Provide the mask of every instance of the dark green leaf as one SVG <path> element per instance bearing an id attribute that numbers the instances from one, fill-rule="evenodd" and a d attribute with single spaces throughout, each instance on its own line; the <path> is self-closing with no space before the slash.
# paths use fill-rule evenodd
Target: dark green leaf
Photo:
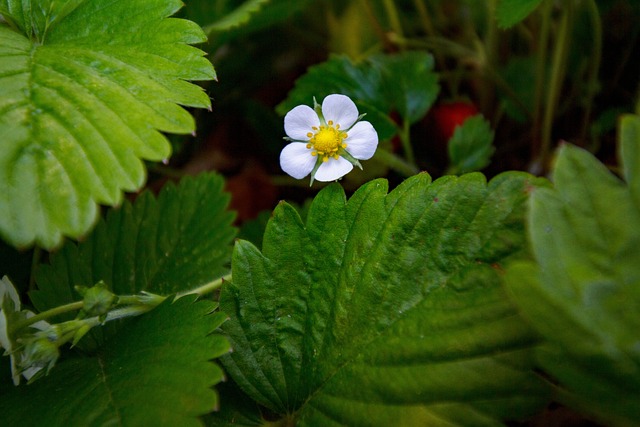
<path id="1" fill-rule="evenodd" d="M 133 205 L 126 201 L 121 208 L 109 212 L 105 222 L 101 221 L 91 235 L 80 244 L 68 243 L 57 253 L 53 254 L 49 265 L 42 265 L 37 271 L 38 290 L 30 294 L 34 305 L 41 311 L 81 299 L 74 286 L 91 286 L 103 279 L 115 294 L 133 294 L 144 290 L 163 295 L 186 290 L 207 283 L 227 273 L 231 252 L 231 243 L 236 231 L 230 226 L 234 215 L 226 210 L 229 199 L 222 191 L 223 181 L 220 176 L 213 174 L 204 174 L 195 178 L 185 177 L 178 186 L 167 184 L 156 199 L 149 191 L 141 194 Z"/>
<path id="2" fill-rule="evenodd" d="M 225 316 L 218 312 L 212 313 L 216 305 L 207 301 L 194 302 L 195 297 L 187 296 L 172 303 L 168 300 L 150 312 L 140 317 L 128 320 L 118 334 L 109 339 L 95 356 L 69 358 L 59 363 L 49 375 L 28 386 L 15 387 L 9 382 L 0 384 L 0 409 L 3 425 L 48 426 L 115 425 L 192 426 L 201 425 L 197 417 L 217 408 L 217 396 L 211 387 L 223 379 L 222 370 L 210 360 L 229 352 L 229 343 L 220 334 L 211 334 L 224 321 Z"/>
<path id="3" fill-rule="evenodd" d="M 586 151 L 566 144 L 559 151 L 553 176 L 556 189 L 537 189 L 531 198 L 530 235 L 537 263 L 519 263 L 509 268 L 508 283 L 523 311 L 547 342 L 539 353 L 539 364 L 560 383 L 564 403 L 597 415 L 608 425 L 636 425 L 640 420 L 640 355 L 637 344 L 640 339 L 640 258 L 640 210 L 634 200 L 631 188 L 612 174 L 594 157 Z M 639 169 L 640 156 L 628 156 L 637 152 L 640 139 L 628 127 L 623 135 L 624 168 L 629 183 L 637 180 L 632 171 Z"/>
<path id="4" fill-rule="evenodd" d="M 498 23 L 501 28 L 508 28 L 522 21 L 539 6 L 542 0 L 499 0 L 496 10 L 496 16 Z"/>
<path id="5" fill-rule="evenodd" d="M 480 170 L 489 164 L 490 158 L 495 149 L 493 145 L 494 133 L 490 126 L 489 122 L 484 119 L 482 115 L 476 115 L 465 120 L 463 124 L 457 127 L 448 143 L 448 151 L 451 164 L 450 169 L 450 173 L 462 173 Z"/>
<path id="6" fill-rule="evenodd" d="M 145 180 L 145 169 L 141 159 L 162 160 L 170 156 L 170 145 L 160 131 L 189 134 L 195 130 L 194 120 L 188 112 L 176 104 L 197 107 L 210 107 L 210 100 L 203 90 L 185 80 L 208 80 L 216 77 L 213 68 L 201 51 L 188 45 L 206 40 L 203 31 L 193 22 L 167 18 L 181 6 L 178 0 L 53 1 L 2 0 L 0 7 L 23 33 L 0 23 L 0 133 L 3 137 L 3 149 L 0 153 L 0 235 L 13 245 L 21 247 L 36 243 L 50 249 L 57 246 L 64 236 L 78 237 L 87 232 L 97 218 L 97 202 L 112 205 L 122 202 L 122 190 L 138 190 Z"/>
<path id="7" fill-rule="evenodd" d="M 391 56 L 373 56 L 372 61 L 377 62 L 383 73 L 386 94 L 389 104 L 394 106 L 400 115 L 411 123 L 418 121 L 425 115 L 436 99 L 439 92 L 438 76 L 433 72 L 434 64 L 433 58 L 430 54 L 414 51 Z"/>
<path id="8" fill-rule="evenodd" d="M 347 203 L 342 189 L 337 183 L 322 190 L 311 205 L 305 225 L 294 208 L 284 202 L 275 211 L 265 233 L 262 252 L 246 241 L 236 243 L 233 260 L 233 282 L 223 288 L 220 307 L 232 317 L 224 326 L 235 352 L 223 359 L 228 372 L 250 397 L 281 416 L 297 420 L 302 425 L 423 425 L 448 423 L 463 425 L 500 425 L 498 420 L 522 417 L 544 401 L 545 390 L 530 370 L 530 348 L 535 340 L 501 288 L 501 265 L 510 258 L 523 256 L 524 246 L 524 205 L 529 189 L 539 181 L 524 173 L 504 173 L 487 184 L 483 176 L 476 173 L 457 178 L 450 176 L 432 182 L 427 174 L 416 175 L 388 195 L 385 180 L 375 180 L 360 188 Z"/>
<path id="9" fill-rule="evenodd" d="M 376 130 L 381 140 L 390 139 L 396 132 L 396 126 L 388 116 L 392 108 L 384 97 L 384 84 L 381 70 L 370 62 L 366 61 L 356 64 L 346 57 L 342 56 L 333 56 L 326 62 L 309 68 L 307 73 L 296 81 L 295 87 L 288 95 L 287 99 L 277 106 L 278 113 L 283 115 L 298 105 L 313 105 L 313 96 L 320 102 L 329 94 L 338 93 L 348 96 L 357 104 L 360 113 L 367 113 L 366 120 L 370 121 Z"/>

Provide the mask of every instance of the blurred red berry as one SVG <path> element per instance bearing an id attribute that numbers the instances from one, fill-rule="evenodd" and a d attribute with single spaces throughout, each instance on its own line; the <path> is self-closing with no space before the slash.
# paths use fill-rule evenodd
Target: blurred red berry
<path id="1" fill-rule="evenodd" d="M 478 114 L 479 112 L 475 105 L 469 102 L 459 101 L 442 103 L 434 107 L 431 112 L 431 122 L 434 127 L 434 131 L 439 139 L 444 142 L 448 141 L 454 133 L 456 127 L 462 124 L 467 118 Z"/>

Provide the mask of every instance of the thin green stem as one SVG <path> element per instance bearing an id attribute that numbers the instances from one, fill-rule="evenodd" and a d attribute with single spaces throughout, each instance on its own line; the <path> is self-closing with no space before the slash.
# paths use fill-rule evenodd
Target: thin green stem
<path id="1" fill-rule="evenodd" d="M 232 278 L 232 274 L 230 273 L 220 278 L 201 286 L 187 291 L 181 292 L 176 295 L 176 299 L 186 295 L 196 295 L 201 296 L 214 291 L 220 288 L 225 281 L 230 281 Z"/>
<path id="2" fill-rule="evenodd" d="M 496 18 L 495 18 L 496 0 L 487 0 L 486 4 L 487 12 L 487 30 L 484 38 L 483 49 L 483 59 L 482 69 L 487 70 L 494 70 L 496 67 L 498 43 Z M 489 111 L 489 107 L 493 104 L 495 95 L 495 88 L 491 81 L 482 85 L 480 95 L 480 103 L 482 111 Z"/>
<path id="3" fill-rule="evenodd" d="M 587 96 L 583 120 L 583 125 L 581 135 L 582 139 L 585 139 L 589 127 L 594 97 L 597 93 L 599 88 L 599 73 L 602 56 L 602 23 L 599 9 L 595 0 L 589 0 L 586 2 L 592 25 L 593 45 L 592 57 L 590 63 L 589 76 L 587 84 Z"/>
<path id="4" fill-rule="evenodd" d="M 402 27 L 397 9 L 394 0 L 383 0 L 383 4 L 388 18 L 389 18 L 389 23 L 393 31 L 394 32 L 401 37 L 403 37 L 403 32 Z"/>
<path id="5" fill-rule="evenodd" d="M 36 323 L 39 321 L 48 319 L 57 315 L 63 314 L 69 312 L 76 311 L 82 309 L 84 302 L 82 301 L 75 302 L 56 307 L 37 314 L 29 318 L 24 319 L 15 323 L 11 325 L 9 332 L 11 334 L 25 327 L 27 327 Z"/>
<path id="6" fill-rule="evenodd" d="M 383 149 L 378 149 L 373 157 L 401 175 L 405 177 L 409 177 L 415 175 L 420 171 L 413 165 L 408 163 L 400 157 L 388 151 Z"/>
<path id="7" fill-rule="evenodd" d="M 411 146 L 410 133 L 410 124 L 408 120 L 404 118 L 402 127 L 399 132 L 399 136 L 408 162 L 412 165 L 415 165 L 415 158 L 412 145 Z"/>
<path id="8" fill-rule="evenodd" d="M 542 23 L 539 32 L 539 38 L 537 47 L 536 68 L 535 73 L 536 79 L 534 101 L 532 127 L 532 158 L 537 160 L 539 155 L 541 136 L 542 106 L 547 80 L 546 65 L 547 63 L 548 47 L 550 35 L 552 4 L 552 0 L 544 0 L 541 9 Z"/>
<path id="9" fill-rule="evenodd" d="M 540 158 L 542 170 L 547 170 L 548 165 L 551 152 L 551 145 L 553 124 L 558 104 L 559 98 L 566 72 L 566 62 L 570 39 L 570 29 L 572 21 L 573 9 L 573 1 L 567 1 L 564 5 L 564 9 L 562 14 L 558 34 L 556 38 L 557 42 L 553 57 L 551 74 L 542 125 L 542 134 Z"/>
<path id="10" fill-rule="evenodd" d="M 360 3 L 368 18 L 368 19 L 372 26 L 375 33 L 384 47 L 387 49 L 390 47 L 389 41 L 384 31 L 373 10 L 368 0 L 360 0 Z"/>

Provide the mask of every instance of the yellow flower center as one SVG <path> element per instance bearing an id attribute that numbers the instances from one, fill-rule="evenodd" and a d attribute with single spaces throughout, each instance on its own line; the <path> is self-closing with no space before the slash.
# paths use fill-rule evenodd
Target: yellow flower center
<path id="1" fill-rule="evenodd" d="M 347 144 L 343 142 L 348 136 L 346 132 L 340 131 L 340 125 L 338 124 L 334 125 L 332 121 L 329 121 L 326 126 L 322 124 L 319 128 L 314 126 L 313 128 L 314 132 L 310 132 L 306 135 L 310 138 L 306 148 L 312 149 L 312 155 L 321 157 L 324 162 L 328 161 L 331 156 L 336 160 L 340 157 L 338 153 L 341 148 L 346 148 Z"/>

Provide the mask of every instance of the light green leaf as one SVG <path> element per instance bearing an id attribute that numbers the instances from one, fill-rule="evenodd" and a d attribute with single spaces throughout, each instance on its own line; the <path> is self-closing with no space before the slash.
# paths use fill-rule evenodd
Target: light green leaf
<path id="1" fill-rule="evenodd" d="M 122 202 L 122 190 L 134 191 L 140 188 L 145 181 L 145 170 L 142 160 L 160 160 L 170 156 L 170 144 L 160 132 L 191 133 L 195 128 L 194 120 L 188 112 L 176 104 L 195 107 L 210 107 L 210 100 L 203 90 L 185 80 L 208 80 L 216 77 L 213 68 L 201 51 L 188 45 L 205 41 L 203 31 L 193 22 L 168 18 L 182 3 L 177 0 L 128 0 L 69 2 L 4 0 L 0 2 L 0 9 L 11 12 L 6 17 L 24 31 L 19 32 L 0 23 L 0 132 L 3 136 L 3 149 L 0 153 L 0 236 L 19 248 L 35 243 L 49 249 L 58 246 L 63 236 L 79 237 L 88 231 L 98 216 L 97 202 L 112 205 Z"/>
<path id="2" fill-rule="evenodd" d="M 219 312 L 212 313 L 216 305 L 208 301 L 194 302 L 195 297 L 187 296 L 170 303 L 170 298 L 152 311 L 137 318 L 127 320 L 119 333 L 108 340 L 96 354 L 90 357 L 73 357 L 60 362 L 49 375 L 28 386 L 15 387 L 10 383 L 0 383 L 0 408 L 3 424 L 38 426 L 109 425 L 196 426 L 201 425 L 197 417 L 217 408 L 217 396 L 211 387 L 223 379 L 222 370 L 210 360 L 230 351 L 228 341 L 219 334 L 211 334 L 226 318 Z"/>
<path id="3" fill-rule="evenodd" d="M 35 274 L 39 290 L 29 293 L 34 305 L 41 311 L 81 299 L 74 286 L 91 286 L 102 279 L 115 294 L 132 294 L 144 291 L 165 295 L 194 288 L 218 278 L 228 272 L 231 253 L 231 244 L 236 232 L 231 226 L 234 215 L 226 210 L 230 197 L 222 192 L 223 178 L 214 174 L 203 174 L 195 178 L 185 177 L 178 186 L 168 183 L 156 199 L 149 191 L 141 194 L 133 205 L 127 202 L 120 208 L 109 212 L 105 221 L 101 221 L 86 240 L 78 244 L 68 242 L 59 252 L 52 254 L 49 265 L 41 265 Z M 100 329 L 112 330 L 113 325 L 109 324 Z"/>
<path id="4" fill-rule="evenodd" d="M 448 143 L 448 150 L 450 161 L 450 173 L 462 173 L 476 171 L 481 169 L 488 165 L 491 157 L 495 149 L 493 145 L 494 133 L 488 121 L 484 119 L 482 115 L 476 115 L 465 120 L 463 124 L 457 127 Z"/>
<path id="5" fill-rule="evenodd" d="M 539 363 L 559 384 L 563 402 L 600 417 L 608 425 L 636 425 L 640 420 L 640 354 L 638 350 L 640 339 L 640 256 L 640 211 L 628 186 L 612 174 L 592 155 L 576 146 L 564 145 L 559 151 L 553 175 L 556 189 L 536 189 L 532 197 L 529 225 L 529 233 L 537 263 L 518 263 L 509 268 L 507 280 L 516 300 L 528 318 L 547 342 L 539 353 Z M 623 162 L 627 177 L 631 178 L 640 164 L 640 156 L 628 157 L 640 143 L 637 134 L 635 139 L 626 141 Z"/>
<path id="6" fill-rule="evenodd" d="M 248 242 L 238 241 L 233 254 L 233 282 L 222 288 L 221 307 L 232 318 L 223 326 L 235 351 L 223 360 L 227 371 L 248 395 L 277 414 L 301 425 L 500 425 L 500 419 L 518 419 L 545 401 L 545 390 L 529 368 L 534 337 L 504 293 L 501 284 L 501 265 L 508 259 L 521 257 L 524 250 L 524 204 L 529 189 L 541 181 L 523 173 L 507 173 L 494 178 L 488 185 L 480 173 L 445 177 L 432 183 L 427 173 L 412 177 L 388 195 L 386 180 L 375 180 L 363 186 L 347 201 L 338 183 L 324 188 L 312 202 L 305 225 L 294 208 L 283 202 L 275 211 L 264 236 L 262 252 Z"/>
<path id="7" fill-rule="evenodd" d="M 539 6 L 542 0 L 499 0 L 496 10 L 496 17 L 498 24 L 501 28 L 508 28 L 522 21 Z"/>

